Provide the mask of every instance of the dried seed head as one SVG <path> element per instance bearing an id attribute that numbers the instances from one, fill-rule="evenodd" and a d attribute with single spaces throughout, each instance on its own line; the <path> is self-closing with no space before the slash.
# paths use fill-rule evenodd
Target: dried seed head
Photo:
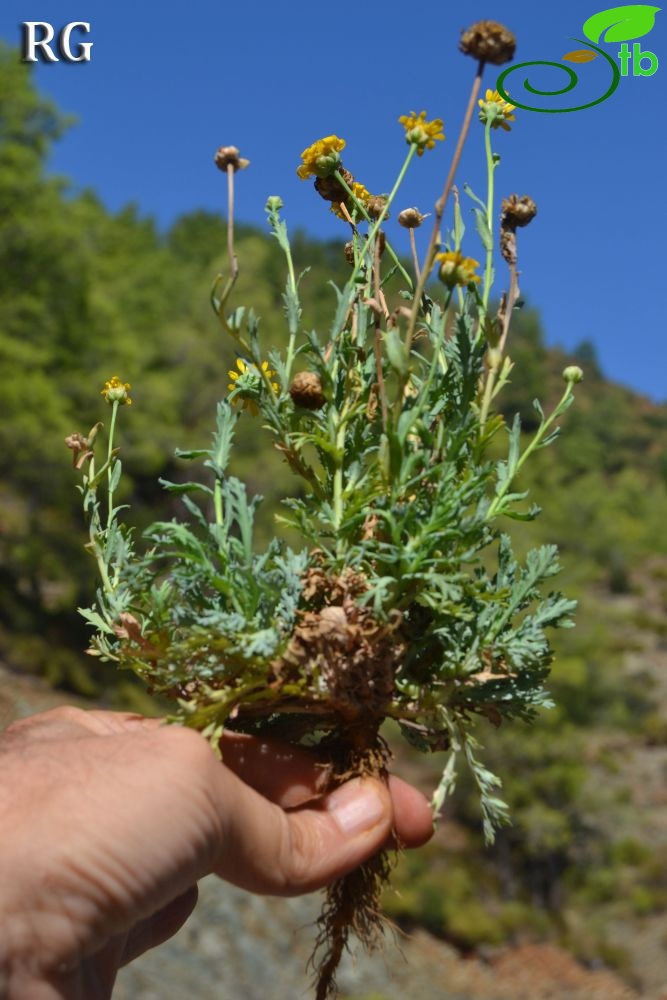
<path id="1" fill-rule="evenodd" d="M 246 169 L 249 165 L 250 161 L 240 157 L 238 148 L 234 146 L 222 146 L 217 151 L 214 158 L 215 164 L 222 171 L 226 173 L 228 166 L 232 166 L 235 172 L 241 169 Z"/>
<path id="2" fill-rule="evenodd" d="M 354 266 L 355 261 L 353 241 L 348 241 L 344 246 L 344 255 L 346 262 L 352 266 Z"/>
<path id="3" fill-rule="evenodd" d="M 332 175 L 324 177 L 317 177 L 314 183 L 314 187 L 323 199 L 332 202 L 345 202 L 349 195 L 334 175 Z M 353 175 L 347 170 L 341 167 L 339 171 L 348 187 L 352 187 L 354 180 Z"/>
<path id="4" fill-rule="evenodd" d="M 426 217 L 415 208 L 408 208 L 401 211 L 398 216 L 398 221 L 401 226 L 408 229 L 414 229 L 420 226 Z"/>
<path id="5" fill-rule="evenodd" d="M 80 469 L 88 459 L 93 458 L 92 443 L 92 438 L 87 438 L 77 431 L 65 438 L 65 444 L 72 452 L 73 465 L 76 469 Z M 92 428 L 95 432 L 97 428 Z"/>
<path id="6" fill-rule="evenodd" d="M 326 401 L 322 388 L 320 377 L 315 372 L 303 372 L 295 374 L 289 389 L 291 397 L 295 405 L 312 410 L 320 409 Z"/>
<path id="7" fill-rule="evenodd" d="M 462 32 L 459 48 L 462 53 L 473 57 L 482 62 L 486 62 L 496 65 L 504 64 L 513 58 L 516 46 L 516 38 L 506 27 L 495 21 L 483 20 L 476 23 Z"/>
<path id="8" fill-rule="evenodd" d="M 501 254 L 508 265 L 512 266 L 517 264 L 516 239 L 516 234 L 514 228 L 502 227 L 500 234 L 500 246 Z"/>
<path id="9" fill-rule="evenodd" d="M 520 196 L 514 194 L 502 201 L 502 205 L 501 224 L 503 228 L 515 229 L 517 227 L 524 227 L 530 223 L 537 213 L 537 207 L 534 201 L 528 195 Z"/>
<path id="10" fill-rule="evenodd" d="M 378 219 L 386 206 L 387 199 L 381 196 L 374 196 L 367 201 L 365 206 L 369 216 L 374 219 Z M 389 217 L 389 213 L 386 213 L 384 217 L 385 219 Z"/>

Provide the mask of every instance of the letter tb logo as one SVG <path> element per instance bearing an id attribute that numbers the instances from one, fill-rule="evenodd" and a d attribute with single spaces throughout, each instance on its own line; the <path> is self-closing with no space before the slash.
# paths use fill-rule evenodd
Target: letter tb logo
<path id="1" fill-rule="evenodd" d="M 61 58 L 68 63 L 90 62 L 90 53 L 93 42 L 75 42 L 75 51 L 72 50 L 72 33 L 77 29 L 85 33 L 90 33 L 90 22 L 70 22 L 61 29 L 55 44 L 58 54 L 54 52 L 51 44 L 54 40 L 56 32 L 50 23 L 39 21 L 22 22 L 23 35 L 22 42 L 22 62 L 59 62 Z"/>

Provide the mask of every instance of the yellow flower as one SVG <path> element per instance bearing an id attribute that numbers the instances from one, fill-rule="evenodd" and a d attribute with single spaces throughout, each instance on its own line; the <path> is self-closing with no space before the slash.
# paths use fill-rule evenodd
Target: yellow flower
<path id="1" fill-rule="evenodd" d="M 101 393 L 110 404 L 117 402 L 124 405 L 131 405 L 132 401 L 128 394 L 131 387 L 130 383 L 122 383 L 118 376 L 114 375 L 111 379 L 106 381 Z"/>
<path id="2" fill-rule="evenodd" d="M 463 257 L 459 251 L 449 251 L 437 254 L 435 259 L 440 263 L 439 277 L 447 287 L 452 288 L 458 285 L 464 287 L 472 282 L 479 283 L 481 279 L 474 273 L 479 264 L 477 260 L 467 257 Z"/>
<path id="3" fill-rule="evenodd" d="M 506 122 L 515 122 L 515 106 L 504 100 L 496 90 L 487 89 L 485 99 L 477 101 L 480 108 L 479 119 L 485 124 L 489 124 L 491 128 L 495 129 L 499 127 L 506 131 L 511 131 L 511 127 Z"/>
<path id="4" fill-rule="evenodd" d="M 373 197 L 363 184 L 353 181 L 349 186 L 356 200 L 365 206 Z M 341 210 L 341 202 L 333 202 L 330 210 L 340 218 L 346 221 L 346 217 Z M 357 208 L 356 202 L 349 195 L 344 204 L 346 205 L 351 216 Z"/>
<path id="5" fill-rule="evenodd" d="M 301 157 L 303 161 L 302 165 L 297 168 L 297 173 L 300 178 L 305 180 L 311 176 L 322 177 L 331 176 L 339 166 L 341 162 L 339 154 L 346 144 L 345 140 L 338 138 L 335 134 L 318 140 L 302 152 Z"/>
<path id="6" fill-rule="evenodd" d="M 247 409 L 253 415 L 258 415 L 259 409 L 256 402 L 260 396 L 263 382 L 262 373 L 266 378 L 271 379 L 275 373 L 268 367 L 268 361 L 261 362 L 261 372 L 254 365 L 249 364 L 237 357 L 236 364 L 238 371 L 230 370 L 227 375 L 232 380 L 228 386 L 229 392 L 236 392 L 238 398 L 242 400 L 242 408 Z M 279 383 L 271 382 L 271 387 L 275 393 L 279 393 Z"/>
<path id="7" fill-rule="evenodd" d="M 444 140 L 444 122 L 440 119 L 435 119 L 431 121 L 426 121 L 426 111 L 421 111 L 418 116 L 413 110 L 409 115 L 400 116 L 398 120 L 404 127 L 408 144 L 413 144 L 417 146 L 417 155 L 422 156 L 425 149 L 430 149 L 434 148 L 436 140 Z"/>

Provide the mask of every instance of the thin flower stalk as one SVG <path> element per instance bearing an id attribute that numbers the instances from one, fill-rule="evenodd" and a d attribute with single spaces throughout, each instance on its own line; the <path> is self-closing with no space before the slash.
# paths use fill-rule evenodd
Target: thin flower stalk
<path id="1" fill-rule="evenodd" d="M 412 258 L 417 282 L 419 282 L 421 273 L 418 254 L 417 250 L 415 233 L 414 229 L 409 229 L 409 236 Z"/>
<path id="2" fill-rule="evenodd" d="M 480 61 L 473 82 L 464 118 L 442 194 L 435 204 L 435 218 L 421 273 L 415 289 L 412 307 L 406 333 L 406 349 L 409 355 L 425 288 L 433 266 L 440 238 L 440 231 L 442 219 L 449 195 L 452 188 L 467 136 L 480 89 L 485 62 Z"/>
<path id="3" fill-rule="evenodd" d="M 487 120 L 484 128 L 487 175 L 487 200 L 486 217 L 489 233 L 491 238 L 486 250 L 485 268 L 482 298 L 485 314 L 488 309 L 488 304 L 493 281 L 493 259 L 494 255 L 493 240 L 494 194 L 495 171 L 497 164 L 491 145 L 491 122 Z"/>
<path id="4" fill-rule="evenodd" d="M 354 193 L 338 169 L 334 175 L 336 179 L 354 202 L 357 210 L 368 223 L 372 225 L 373 221 L 362 201 L 357 199 Z M 388 253 L 398 271 L 411 288 L 413 284 L 411 277 L 405 270 L 389 241 L 387 240 L 385 246 Z M 352 281 L 359 272 L 364 255 L 363 251 L 359 253 L 359 258 L 355 264 Z M 354 229 L 355 224 L 348 212 L 348 221 Z M 386 217 L 386 212 L 389 208 L 388 204 L 382 218 Z M 370 233 L 367 243 L 370 243 Z M 343 204 L 342 209 L 346 209 Z"/>
<path id="5" fill-rule="evenodd" d="M 366 238 L 366 249 L 371 246 L 384 220 L 385 219 L 403 181 L 412 160 L 419 147 L 414 143 L 409 146 L 408 153 L 391 190 L 379 215 L 371 227 Z M 353 272 L 352 281 L 357 276 Z M 412 283 L 407 275 L 410 286 Z"/>

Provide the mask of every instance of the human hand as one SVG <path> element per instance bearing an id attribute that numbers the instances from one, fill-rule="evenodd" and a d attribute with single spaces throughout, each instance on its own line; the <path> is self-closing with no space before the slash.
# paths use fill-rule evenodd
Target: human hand
<path id="1" fill-rule="evenodd" d="M 251 892 L 290 896 L 318 889 L 352 870 L 386 844 L 393 834 L 408 848 L 426 842 L 432 831 L 430 808 L 422 794 L 398 779 L 351 781 L 324 796 L 324 774 L 315 757 L 304 750 L 234 733 L 223 736 L 223 766 L 199 733 L 133 715 L 64 707 L 22 720 L 0 735 L 0 996 L 9 1000 L 98 1000 L 109 997 L 118 968 L 176 933 L 191 913 L 197 899 L 196 880 L 211 872 Z"/>

